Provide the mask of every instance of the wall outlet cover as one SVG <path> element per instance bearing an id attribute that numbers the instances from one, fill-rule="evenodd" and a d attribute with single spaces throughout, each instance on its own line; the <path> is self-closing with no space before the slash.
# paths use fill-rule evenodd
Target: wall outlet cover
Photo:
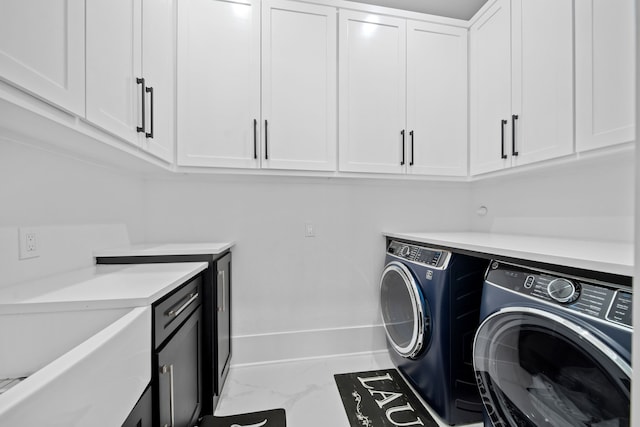
<path id="1" fill-rule="evenodd" d="M 19 240 L 19 259 L 26 259 L 35 258 L 40 256 L 38 236 L 37 232 L 35 228 L 23 227 L 18 228 Z"/>

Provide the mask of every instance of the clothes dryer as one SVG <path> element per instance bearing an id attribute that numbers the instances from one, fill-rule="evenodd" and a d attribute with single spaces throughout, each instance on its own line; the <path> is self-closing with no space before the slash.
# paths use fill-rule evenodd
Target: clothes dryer
<path id="1" fill-rule="evenodd" d="M 484 275 L 489 261 L 440 249 L 425 247 L 417 243 L 392 240 L 387 245 L 386 264 L 380 282 L 381 315 L 386 332 L 389 351 L 392 360 L 399 370 L 435 412 L 446 422 L 452 425 L 475 422 L 482 420 L 482 406 L 475 382 L 472 364 L 472 343 L 479 320 L 479 306 Z"/>
<path id="2" fill-rule="evenodd" d="M 630 404 L 632 325 L 632 292 L 629 286 L 535 269 L 496 261 L 491 263 L 486 275 L 481 304 L 481 323 L 474 341 L 474 365 L 477 381 L 490 423 L 496 427 L 506 426 L 557 427 L 629 426 Z"/>

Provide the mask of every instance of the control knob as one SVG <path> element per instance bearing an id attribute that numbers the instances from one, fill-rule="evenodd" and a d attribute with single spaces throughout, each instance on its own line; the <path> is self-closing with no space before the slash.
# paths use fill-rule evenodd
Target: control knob
<path id="1" fill-rule="evenodd" d="M 575 284 L 569 280 L 562 278 L 556 278 L 549 283 L 548 288 L 548 293 L 551 298 L 556 301 L 562 303 L 571 302 L 575 300 L 576 292 L 577 292 Z"/>
<path id="2" fill-rule="evenodd" d="M 408 257 L 409 256 L 411 252 L 411 248 L 408 246 L 403 246 L 400 251 L 400 255 L 406 257 Z"/>

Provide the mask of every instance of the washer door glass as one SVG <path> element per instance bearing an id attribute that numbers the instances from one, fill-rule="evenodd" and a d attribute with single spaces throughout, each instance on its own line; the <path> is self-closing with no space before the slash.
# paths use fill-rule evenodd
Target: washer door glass
<path id="1" fill-rule="evenodd" d="M 474 347 L 474 365 L 477 381 L 487 413 L 495 426 L 538 426 L 561 427 L 605 426 L 629 426 L 630 408 L 630 386 L 631 368 L 600 340 L 583 328 L 556 315 L 545 311 L 527 308 L 509 308 L 492 315 L 483 322 L 477 332 Z"/>
<path id="2" fill-rule="evenodd" d="M 381 313 L 384 326 L 390 343 L 397 353 L 404 357 L 411 358 L 416 356 L 428 341 L 430 333 L 430 322 L 422 294 L 412 274 L 406 266 L 401 263 L 393 261 L 387 265 L 383 272 L 380 283 Z"/>

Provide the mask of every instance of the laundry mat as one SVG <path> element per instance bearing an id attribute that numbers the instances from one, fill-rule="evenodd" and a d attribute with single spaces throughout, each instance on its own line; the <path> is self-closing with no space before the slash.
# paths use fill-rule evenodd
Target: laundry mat
<path id="1" fill-rule="evenodd" d="M 382 427 L 415 426 L 438 427 L 438 425 L 403 379 L 397 369 L 340 374 L 334 376 L 351 427 Z"/>
<path id="2" fill-rule="evenodd" d="M 198 427 L 286 427 L 286 417 L 284 409 L 273 409 L 275 410 L 270 410 L 223 417 L 211 416 L 207 416 L 202 419 Z"/>

